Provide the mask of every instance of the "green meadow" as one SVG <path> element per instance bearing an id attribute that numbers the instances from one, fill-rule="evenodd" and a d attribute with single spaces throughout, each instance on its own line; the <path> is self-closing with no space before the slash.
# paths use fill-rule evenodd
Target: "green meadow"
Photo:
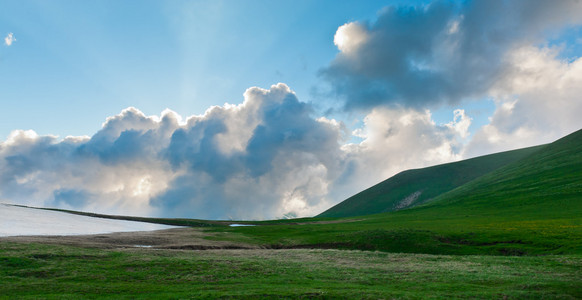
<path id="1" fill-rule="evenodd" d="M 201 298 L 297 298 L 355 298 L 359 299 L 416 298 L 552 298 L 573 299 L 582 297 L 581 281 L 582 257 L 569 255 L 532 256 L 528 257 L 475 255 L 469 256 L 412 254 L 360 251 L 306 249 L 260 250 L 205 250 L 201 251 L 128 249 L 124 250 L 107 250 L 35 244 L 0 243 L 0 299 L 67 299 L 90 298 L 139 299 L 169 298 L 176 299 Z"/>

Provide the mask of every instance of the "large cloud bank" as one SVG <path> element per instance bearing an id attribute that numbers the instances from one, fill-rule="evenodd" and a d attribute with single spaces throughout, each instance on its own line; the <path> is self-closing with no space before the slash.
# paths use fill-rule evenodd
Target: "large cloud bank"
<path id="1" fill-rule="evenodd" d="M 164 111 L 161 116 L 146 116 L 135 108 L 128 108 L 118 115 L 107 119 L 101 130 L 91 137 L 68 137 L 61 140 L 51 136 L 39 136 L 32 131 L 14 131 L 8 139 L 0 144 L 0 198 L 23 204 L 129 214 L 205 218 L 232 218 L 255 219 L 311 215 L 320 212 L 360 189 L 408 167 L 417 167 L 457 159 L 459 141 L 465 129 L 456 125 L 470 120 L 459 110 L 455 124 L 436 125 L 431 119 L 430 113 L 411 110 L 374 110 L 365 120 L 366 126 L 356 133 L 364 139 L 358 144 L 345 143 L 350 134 L 342 123 L 334 120 L 314 117 L 310 105 L 299 101 L 293 92 L 283 83 L 269 89 L 251 88 L 246 91 L 243 104 L 211 107 L 204 115 L 190 117 L 184 121 L 173 111 Z"/>
<path id="2" fill-rule="evenodd" d="M 69 137 L 39 136 L 33 131 L 14 131 L 0 146 L 0 199 L 6 202 L 123 214 L 220 219 L 260 219 L 314 215 L 353 194 L 405 169 L 431 165 L 489 153 L 550 142 L 582 127 L 582 57 L 561 57 L 563 46 L 544 42 L 546 36 L 559 36 L 560 29 L 578 25 L 582 19 L 582 1 L 479 1 L 456 4 L 438 2 L 418 7 L 387 7 L 374 23 L 352 22 L 338 28 L 333 41 L 340 52 L 321 74 L 345 109 L 364 111 L 363 126 L 351 129 L 343 122 L 317 115 L 310 104 L 300 101 L 287 85 L 281 83 L 266 89 L 248 88 L 241 104 L 211 107 L 202 115 L 183 118 L 168 109 L 159 116 L 146 116 L 134 107 L 106 120 L 101 130 L 91 137 Z M 462 108 L 465 102 L 491 99 L 497 105 L 486 126 L 471 129 L 472 119 Z M 430 109 L 447 105 L 452 109 L 450 123 L 438 124 L 433 120 Z"/>

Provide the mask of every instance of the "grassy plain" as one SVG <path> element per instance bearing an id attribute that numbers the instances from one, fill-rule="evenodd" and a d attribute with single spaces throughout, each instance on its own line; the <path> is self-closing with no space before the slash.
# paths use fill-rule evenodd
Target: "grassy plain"
<path id="1" fill-rule="evenodd" d="M 0 299 L 69 299 L 102 297 L 119 299 L 190 298 L 356 298 L 370 299 L 389 298 L 550 298 L 574 299 L 582 297 L 580 282 L 582 275 L 582 256 L 569 256 L 506 257 L 502 256 L 460 256 L 392 253 L 361 251 L 306 249 L 210 250 L 198 251 L 142 249 L 138 248 L 112 249 L 81 248 L 72 246 L 0 242 Z"/>

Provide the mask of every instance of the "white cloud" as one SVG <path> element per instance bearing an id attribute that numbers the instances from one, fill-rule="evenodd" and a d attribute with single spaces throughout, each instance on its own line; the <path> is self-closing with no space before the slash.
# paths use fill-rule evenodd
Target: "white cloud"
<path id="1" fill-rule="evenodd" d="M 311 107 L 297 99 L 294 93 L 285 84 L 276 84 L 269 89 L 251 88 L 245 92 L 243 104 L 211 107 L 204 115 L 188 117 L 185 122 L 174 112 L 167 110 L 160 116 L 147 116 L 137 109 L 131 107 L 107 119 L 101 130 L 91 137 L 68 137 L 61 140 L 53 136 L 40 136 L 32 131 L 14 131 L 6 141 L 0 143 L 0 198 L 25 205 L 48 206 L 118 214 L 170 216 L 174 217 L 258 219 L 281 217 L 285 215 L 308 216 L 316 214 L 351 195 L 406 168 L 420 167 L 459 159 L 459 140 L 467 116 L 457 111 L 452 125 L 436 125 L 429 113 L 403 109 L 376 109 L 367 116 L 361 129 L 363 141 L 357 144 L 345 144 L 350 135 L 343 122 L 323 117 L 313 117 Z"/>
<path id="2" fill-rule="evenodd" d="M 578 117 L 582 112 L 582 105 L 579 99 L 582 60 L 560 61 L 552 49 L 525 48 L 514 53 L 512 69 L 493 90 L 498 107 L 489 124 L 476 133 L 466 147 L 471 119 L 462 109 L 454 110 L 451 122 L 439 125 L 433 120 L 430 112 L 404 108 L 375 108 L 363 119 L 363 127 L 353 130 L 362 142 L 346 144 L 350 136 L 343 122 L 323 117 L 313 117 L 310 106 L 299 101 L 291 90 L 284 84 L 273 85 L 270 89 L 250 88 L 245 94 L 243 104 L 212 107 L 205 114 L 184 119 L 168 109 L 159 116 L 147 116 L 135 108 L 124 109 L 119 115 L 108 117 L 101 130 L 91 137 L 68 137 L 61 140 L 53 136 L 40 136 L 33 131 L 14 131 L 0 146 L 0 198 L 16 203 L 40 206 L 51 206 L 119 214 L 177 216 L 204 218 L 230 218 L 257 219 L 281 217 L 285 215 L 308 216 L 316 214 L 359 191 L 406 169 L 423 167 L 457 160 L 466 157 L 551 141 L 582 126 Z"/>
<path id="3" fill-rule="evenodd" d="M 10 46 L 12 45 L 15 40 L 16 42 L 16 38 L 15 38 L 13 33 L 8 33 L 8 35 L 4 38 L 4 42 L 6 46 Z"/>
<path id="4" fill-rule="evenodd" d="M 469 128 L 471 124 L 472 119 L 466 115 L 464 110 L 462 109 L 457 109 L 453 112 L 454 114 L 454 118 L 452 122 L 446 124 L 445 126 L 455 131 L 463 139 L 468 137 L 469 135 Z"/>
<path id="5" fill-rule="evenodd" d="M 133 109 L 129 109 L 116 116 L 108 119 L 101 131 L 89 139 L 85 137 L 68 137 L 59 141 L 55 136 L 39 136 L 32 131 L 14 131 L 6 141 L 0 143 L 0 197 L 18 203 L 39 206 L 48 206 L 114 213 L 120 211 L 130 214 L 145 215 L 153 213 L 148 204 L 149 198 L 167 187 L 167 182 L 175 176 L 168 163 L 156 158 L 164 147 L 163 142 L 169 132 L 163 131 L 169 122 L 166 118 L 157 122 Z M 151 179 L 146 193 L 142 180 L 145 176 Z M 148 122 L 151 129 L 143 129 Z"/>
<path id="6" fill-rule="evenodd" d="M 511 67 L 490 91 L 495 100 L 497 108 L 491 119 L 490 123 L 486 125 L 476 133 L 468 148 L 469 154 L 471 156 L 529 146 L 551 142 L 567 134 L 582 128 L 582 98 L 582 57 L 571 61 L 564 60 L 559 58 L 557 49 L 528 46 L 517 49 L 507 55 Z"/>
<path id="7" fill-rule="evenodd" d="M 459 134 L 456 128 L 445 125 L 436 125 L 429 111 L 420 112 L 410 109 L 398 109 L 376 108 L 364 119 L 364 127 L 359 133 L 365 139 L 359 144 L 349 144 L 342 147 L 347 156 L 347 161 L 352 164 L 352 172 L 350 180 L 354 182 L 354 190 L 362 189 L 387 178 L 405 169 L 416 168 L 457 160 L 461 158 L 462 144 L 458 143 Z M 334 188 L 342 189 L 339 184 Z"/>
<path id="8" fill-rule="evenodd" d="M 330 86 L 330 93 L 334 98 L 343 100 L 345 110 L 367 110 L 382 105 L 401 105 L 418 109 L 433 108 L 445 104 L 455 106 L 465 100 L 483 98 L 506 71 L 506 55 L 516 49 L 525 45 L 540 44 L 548 33 L 554 33 L 567 26 L 582 25 L 582 1 L 487 0 L 471 2 L 434 1 L 430 5 L 406 6 L 390 6 L 383 10 L 374 22 L 365 23 L 351 22 L 338 28 L 334 40 L 340 51 L 327 67 L 322 69 L 319 74 Z"/>
<path id="9" fill-rule="evenodd" d="M 366 42 L 369 38 L 365 27 L 360 24 L 356 22 L 351 22 L 343 25 L 338 28 L 334 36 L 334 43 L 342 53 L 349 54 L 354 52 L 358 50 L 359 46 Z"/>

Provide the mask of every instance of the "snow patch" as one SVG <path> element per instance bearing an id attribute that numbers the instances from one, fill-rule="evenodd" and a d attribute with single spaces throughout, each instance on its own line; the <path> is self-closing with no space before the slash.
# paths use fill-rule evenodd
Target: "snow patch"
<path id="1" fill-rule="evenodd" d="M 394 205 L 394 210 L 399 210 L 405 208 L 406 208 L 412 205 L 414 201 L 416 201 L 422 193 L 421 191 L 416 191 L 403 199 L 399 202 Z"/>
<path id="2" fill-rule="evenodd" d="M 108 219 L 84 216 L 62 212 L 0 204 L 0 237 L 12 236 L 35 235 L 75 235 L 102 234 L 118 232 L 149 231 L 175 228 L 179 227 L 141 222 Z"/>

